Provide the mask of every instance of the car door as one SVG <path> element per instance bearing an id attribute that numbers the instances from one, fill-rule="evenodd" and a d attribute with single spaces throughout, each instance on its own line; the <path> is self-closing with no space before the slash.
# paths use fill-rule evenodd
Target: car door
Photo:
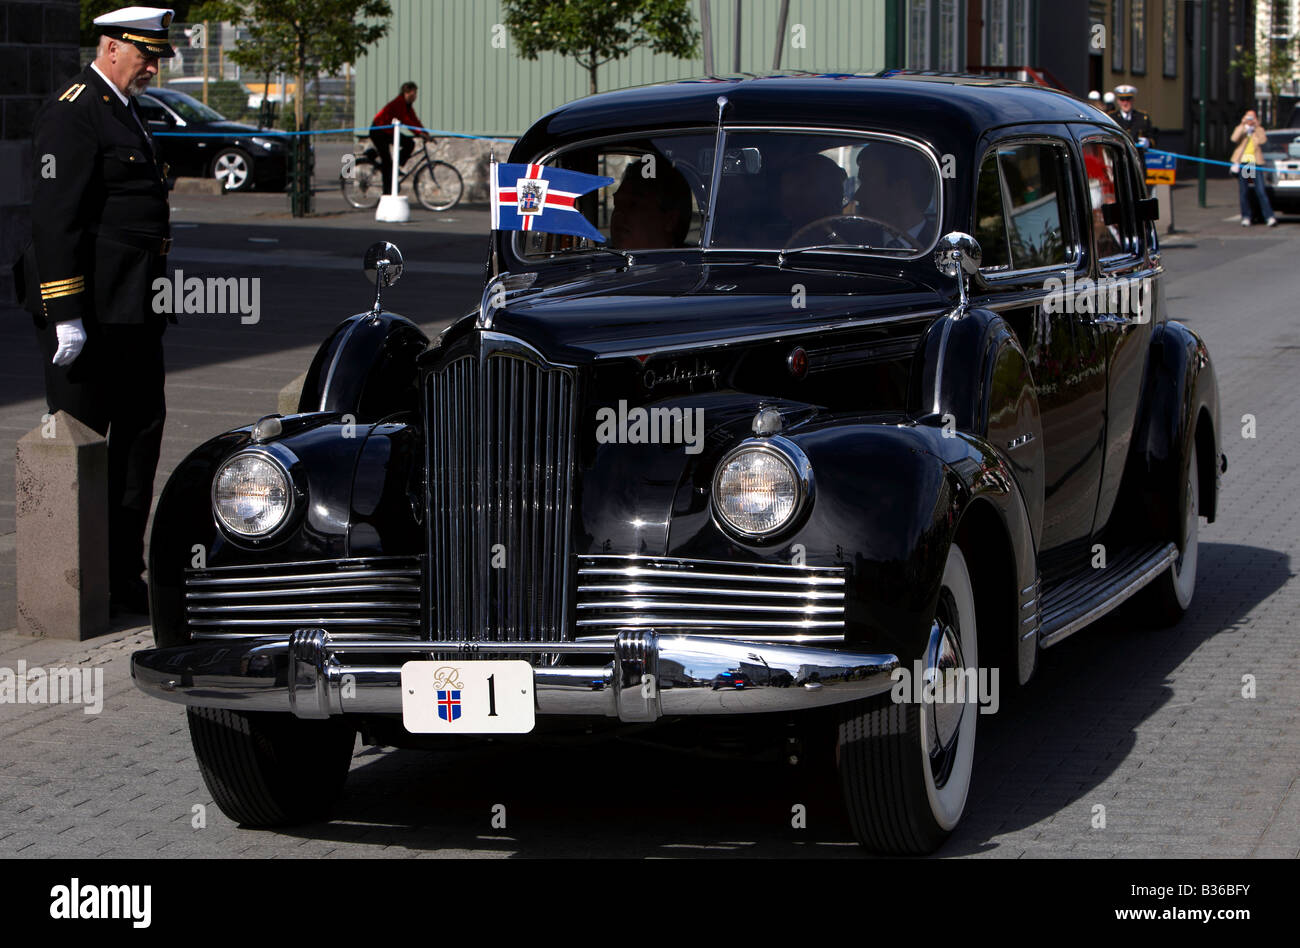
<path id="1" fill-rule="evenodd" d="M 1012 326 L 1029 361 L 1039 403 L 1043 437 L 1044 475 L 1040 562 L 1045 573 L 1078 565 L 1087 555 L 1101 477 L 1106 395 L 1104 349 L 1090 316 L 1077 313 L 1061 303 L 1068 294 L 1053 290 L 1071 285 L 1088 274 L 1088 255 L 1080 239 L 1078 171 L 1066 130 L 1060 126 L 1057 134 L 1013 135 L 989 143 L 981 160 L 977 190 L 975 235 L 982 248 L 981 282 L 989 293 L 977 304 L 995 310 Z"/>
<path id="2" fill-rule="evenodd" d="M 1137 164 L 1126 141 L 1107 131 L 1099 129 L 1082 132 L 1080 142 L 1087 185 L 1095 286 L 1092 321 L 1099 331 L 1107 368 L 1105 452 L 1093 533 L 1102 533 L 1115 507 L 1137 413 L 1146 358 L 1160 286 L 1158 259 L 1143 237 L 1144 226 L 1137 213 L 1137 200 L 1146 196 L 1145 180 L 1138 177 Z"/>

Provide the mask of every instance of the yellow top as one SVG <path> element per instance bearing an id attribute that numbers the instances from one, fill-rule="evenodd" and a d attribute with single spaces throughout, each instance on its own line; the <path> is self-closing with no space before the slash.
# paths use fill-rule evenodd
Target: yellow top
<path id="1" fill-rule="evenodd" d="M 1246 146 L 1241 157 L 1241 162 L 1252 164 L 1256 162 L 1256 146 L 1252 135 L 1248 132 Z"/>

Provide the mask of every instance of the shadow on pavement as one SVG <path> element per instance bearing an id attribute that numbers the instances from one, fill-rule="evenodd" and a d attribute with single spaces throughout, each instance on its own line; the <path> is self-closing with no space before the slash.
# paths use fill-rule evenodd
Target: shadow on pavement
<path id="1" fill-rule="evenodd" d="M 441 752 L 363 750 L 357 756 L 334 822 L 287 830 L 290 835 L 418 850 L 498 850 L 525 857 L 605 855 L 635 857 L 674 855 L 861 856 L 838 804 L 838 789 L 816 779 L 826 771 L 774 762 L 701 758 L 619 741 L 554 747 L 510 745 Z M 1034 681 L 997 714 L 981 716 L 974 780 L 963 823 L 939 855 L 954 856 L 998 849 L 992 837 L 1047 820 L 1086 798 L 1134 752 L 1137 728 L 1173 698 L 1167 677 L 1199 647 L 1222 632 L 1238 630 L 1245 615 L 1292 577 L 1290 557 L 1277 551 L 1223 543 L 1201 543 L 1195 608 L 1176 627 L 1160 630 L 1137 628 L 1124 608 L 1042 655 Z M 791 827 L 793 805 L 807 806 L 807 829 Z M 493 806 L 505 806 L 506 828 L 492 828 Z M 1234 695 L 1239 679 L 1229 673 L 1225 679 Z M 1247 569 L 1251 583 L 1237 581 Z"/>

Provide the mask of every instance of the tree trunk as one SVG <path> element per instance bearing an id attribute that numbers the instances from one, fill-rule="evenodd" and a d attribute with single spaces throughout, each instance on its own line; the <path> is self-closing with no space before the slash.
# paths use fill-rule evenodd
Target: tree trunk
<path id="1" fill-rule="evenodd" d="M 295 130 L 301 131 L 304 126 L 304 114 L 306 59 L 306 40 L 305 35 L 299 32 L 298 36 L 296 66 L 295 117 L 296 126 Z"/>
<path id="2" fill-rule="evenodd" d="M 595 48 L 591 49 L 588 68 L 590 81 L 590 94 L 594 95 L 598 92 L 597 75 L 598 64 Z"/>

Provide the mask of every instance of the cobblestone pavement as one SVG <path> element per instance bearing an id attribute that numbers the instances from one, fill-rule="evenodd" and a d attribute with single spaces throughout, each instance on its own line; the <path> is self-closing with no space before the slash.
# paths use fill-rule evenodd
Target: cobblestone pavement
<path id="1" fill-rule="evenodd" d="M 1298 857 L 1300 848 L 1300 644 L 1292 626 L 1300 606 L 1294 563 L 1300 548 L 1300 515 L 1294 502 L 1300 446 L 1294 434 L 1293 394 L 1300 382 L 1300 321 L 1295 312 L 1293 267 L 1300 227 L 1290 222 L 1275 230 L 1216 224 L 1212 208 L 1201 216 L 1204 227 L 1167 250 L 1171 313 L 1204 334 L 1217 367 L 1222 399 L 1223 441 L 1228 458 L 1218 523 L 1202 526 L 1197 597 L 1185 621 L 1164 632 L 1137 629 L 1122 612 L 1043 654 L 1037 677 L 1018 701 L 980 719 L 975 781 L 963 824 L 941 856 L 1213 856 Z M 588 856 L 858 856 L 835 802 L 803 769 L 772 763 L 696 758 L 628 744 L 480 748 L 436 753 L 359 748 L 335 821 L 278 832 L 240 829 L 218 812 L 199 776 L 181 707 L 146 698 L 129 683 L 128 654 L 151 643 L 146 629 L 126 629 L 83 645 L 0 633 L 0 668 L 70 665 L 104 669 L 104 711 L 93 715 L 74 705 L 0 705 L 0 856 Z M 316 282 L 325 271 L 288 271 L 282 280 L 325 308 L 316 323 L 330 325 L 339 307 Z M 247 407 L 235 376 L 204 431 Z M 310 336 L 296 335 L 282 350 L 308 354 Z M 256 402 L 269 405 L 281 380 L 268 378 Z M 791 828 L 791 807 L 807 807 L 807 829 Z M 218 353 L 204 365 L 218 382 L 225 366 Z M 1242 698 L 1244 675 L 1255 676 L 1257 697 Z M 1257 437 L 1242 438 L 1243 415 L 1255 418 Z M 496 804 L 505 806 L 506 826 L 492 825 Z M 430 280 L 411 278 L 408 292 L 426 291 Z M 1092 826 L 1097 806 L 1105 807 L 1105 829 Z M 197 425 L 180 436 L 191 445 L 203 434 Z M 207 825 L 194 828 L 198 806 Z"/>

